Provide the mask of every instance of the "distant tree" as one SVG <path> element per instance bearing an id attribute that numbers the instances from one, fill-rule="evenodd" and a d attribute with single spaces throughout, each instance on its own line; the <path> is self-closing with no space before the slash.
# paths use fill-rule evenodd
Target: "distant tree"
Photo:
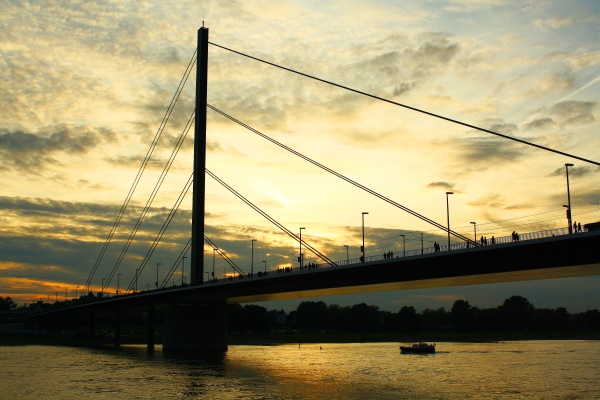
<path id="1" fill-rule="evenodd" d="M 399 311 L 397 315 L 398 317 L 398 330 L 405 332 L 417 332 L 420 328 L 420 320 L 415 308 L 412 306 L 403 306 Z"/>
<path id="2" fill-rule="evenodd" d="M 520 296 L 512 296 L 504 301 L 503 305 L 500 308 L 504 327 L 510 329 L 520 329 L 520 330 L 529 328 L 532 318 L 534 310 L 534 306 L 525 298 Z"/>
<path id="3" fill-rule="evenodd" d="M 254 333 L 262 333 L 268 331 L 270 327 L 270 318 L 269 320 L 267 309 L 264 307 L 252 304 L 244 305 L 243 312 L 243 319 L 244 331 L 250 331 Z"/>
<path id="4" fill-rule="evenodd" d="M 573 329 L 592 331 L 600 331 L 600 312 L 597 308 L 592 310 L 588 310 L 584 312 L 573 315 L 571 321 Z"/>
<path id="5" fill-rule="evenodd" d="M 468 301 L 462 300 L 456 300 L 453 305 L 451 310 L 452 320 L 455 326 L 459 331 L 464 332 L 472 330 L 475 328 L 475 324 L 476 316 L 477 309 L 471 306 Z"/>
<path id="6" fill-rule="evenodd" d="M 443 329 L 447 327 L 450 323 L 450 316 L 443 306 L 435 310 L 425 308 L 421 314 L 421 327 L 426 330 L 433 331 Z"/>
<path id="7" fill-rule="evenodd" d="M 379 307 L 365 304 L 367 303 L 361 303 L 355 305 L 351 307 L 351 312 L 352 320 L 356 329 L 362 332 L 372 330 L 378 330 L 382 326 L 379 313 Z"/>
<path id="8" fill-rule="evenodd" d="M 296 318 L 300 328 L 321 330 L 327 328 L 328 316 L 328 306 L 322 301 L 315 302 L 311 301 L 302 301 L 297 308 Z"/>
<path id="9" fill-rule="evenodd" d="M 327 329 L 332 329 L 338 332 L 343 333 L 349 331 L 352 327 L 352 317 L 351 310 L 349 306 L 342 307 L 336 304 L 331 304 L 328 308 L 328 312 L 329 318 L 328 322 Z"/>
<path id="10" fill-rule="evenodd" d="M 3 311 L 9 311 L 13 309 L 15 305 L 15 304 L 10 296 L 5 297 L 7 298 L 0 297 L 0 310 Z"/>

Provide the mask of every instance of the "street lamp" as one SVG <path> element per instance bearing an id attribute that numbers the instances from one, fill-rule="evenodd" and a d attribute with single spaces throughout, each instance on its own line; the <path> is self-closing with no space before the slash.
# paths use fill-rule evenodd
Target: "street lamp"
<path id="1" fill-rule="evenodd" d="M 304 227 L 300 227 L 299 229 L 300 233 L 299 248 L 299 256 L 298 258 L 300 271 L 302 271 L 302 250 L 301 252 L 302 244 L 302 230 L 306 228 Z"/>
<path id="2" fill-rule="evenodd" d="M 403 237 L 403 259 L 405 256 L 405 235 L 403 234 L 398 235 L 402 237 Z"/>
<path id="3" fill-rule="evenodd" d="M 184 262 L 187 257 L 185 256 L 182 257 L 182 263 L 181 278 L 182 286 L 184 283 Z"/>
<path id="4" fill-rule="evenodd" d="M 574 165 L 571 163 L 567 163 L 565 164 L 566 174 L 567 187 L 568 199 L 567 218 L 569 223 L 568 230 L 569 234 L 573 233 L 572 228 L 572 213 L 570 196 L 569 175 L 568 171 L 568 167 L 572 167 Z"/>
<path id="5" fill-rule="evenodd" d="M 447 224 L 448 232 L 447 230 L 448 246 L 448 252 L 450 249 L 450 227 L 449 208 L 449 203 L 448 196 L 454 194 L 453 192 L 446 192 L 447 208 Z"/>
<path id="6" fill-rule="evenodd" d="M 140 268 L 136 269 L 135 276 L 135 292 L 139 291 L 138 290 L 138 273 L 139 269 Z"/>
<path id="7" fill-rule="evenodd" d="M 253 275 L 253 245 L 256 240 L 257 242 L 257 239 L 252 239 L 252 245 L 251 262 L 251 278 Z"/>
<path id="8" fill-rule="evenodd" d="M 362 262 L 365 262 L 365 242 L 364 223 L 364 215 L 368 214 L 368 212 L 362 212 L 362 244 L 361 248 L 362 256 Z"/>
<path id="9" fill-rule="evenodd" d="M 476 222 L 471 222 L 469 223 L 473 224 L 474 228 L 474 240 L 475 246 L 477 242 L 476 229 Z"/>
<path id="10" fill-rule="evenodd" d="M 105 278 L 102 278 L 101 294 L 105 293 L 104 292 L 104 284 Z"/>
<path id="11" fill-rule="evenodd" d="M 157 267 L 156 272 L 157 270 L 156 277 L 156 289 L 158 290 L 159 273 L 159 267 L 161 264 L 162 263 L 157 263 Z"/>
<path id="12" fill-rule="evenodd" d="M 123 274 L 118 274 L 117 287 L 116 294 L 118 297 L 119 293 L 119 288 L 120 276 Z"/>
<path id="13" fill-rule="evenodd" d="M 76 288 L 76 292 L 75 299 L 77 299 L 78 295 L 78 288 L 81 286 L 77 286 Z"/>
<path id="14" fill-rule="evenodd" d="M 344 245 L 345 249 L 346 247 L 347 259 L 347 265 L 349 265 L 349 247 L 348 245 Z"/>
<path id="15" fill-rule="evenodd" d="M 213 248 L 213 266 L 212 277 L 212 281 L 214 281 L 215 277 L 215 255 L 218 248 Z"/>
<path id="16" fill-rule="evenodd" d="M 266 274 L 266 261 L 265 260 L 261 261 L 264 263 L 264 271 Z"/>

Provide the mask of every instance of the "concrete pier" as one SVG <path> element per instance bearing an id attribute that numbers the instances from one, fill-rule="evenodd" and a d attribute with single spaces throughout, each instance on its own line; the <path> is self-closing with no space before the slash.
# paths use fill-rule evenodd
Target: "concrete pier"
<path id="1" fill-rule="evenodd" d="M 175 355 L 198 356 L 212 355 L 226 352 L 228 348 L 227 343 L 227 319 L 226 306 L 224 302 L 219 304 L 168 305 L 165 310 L 165 316 L 163 350 L 164 355 Z"/>

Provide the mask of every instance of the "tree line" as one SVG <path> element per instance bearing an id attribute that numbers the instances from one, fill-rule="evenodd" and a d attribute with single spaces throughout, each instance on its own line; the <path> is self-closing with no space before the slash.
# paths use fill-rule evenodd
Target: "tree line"
<path id="1" fill-rule="evenodd" d="M 442 307 L 434 310 L 428 308 L 419 313 L 413 306 L 404 306 L 397 312 L 382 311 L 376 306 L 362 303 L 351 306 L 328 305 L 322 301 L 304 301 L 293 311 L 288 314 L 281 310 L 268 310 L 262 306 L 237 304 L 228 306 L 228 327 L 230 332 L 261 334 L 297 330 L 305 332 L 360 333 L 400 333 L 413 334 L 419 332 L 461 332 L 538 331 L 600 331 L 600 311 L 594 309 L 579 313 L 571 314 L 563 306 L 555 309 L 535 308 L 526 298 L 519 296 L 512 296 L 495 308 L 481 309 L 472 305 L 467 300 L 456 300 L 449 311 Z"/>

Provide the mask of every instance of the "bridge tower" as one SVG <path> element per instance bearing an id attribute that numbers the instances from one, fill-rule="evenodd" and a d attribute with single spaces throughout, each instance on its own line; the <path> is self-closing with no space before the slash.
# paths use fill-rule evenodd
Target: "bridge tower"
<path id="1" fill-rule="evenodd" d="M 198 30 L 196 84 L 195 117 L 193 185 L 192 222 L 191 272 L 189 282 L 193 285 L 199 285 L 203 283 L 204 268 L 203 245 L 204 241 L 205 185 L 206 147 L 207 86 L 208 48 L 208 40 L 209 30 L 203 26 Z"/>

